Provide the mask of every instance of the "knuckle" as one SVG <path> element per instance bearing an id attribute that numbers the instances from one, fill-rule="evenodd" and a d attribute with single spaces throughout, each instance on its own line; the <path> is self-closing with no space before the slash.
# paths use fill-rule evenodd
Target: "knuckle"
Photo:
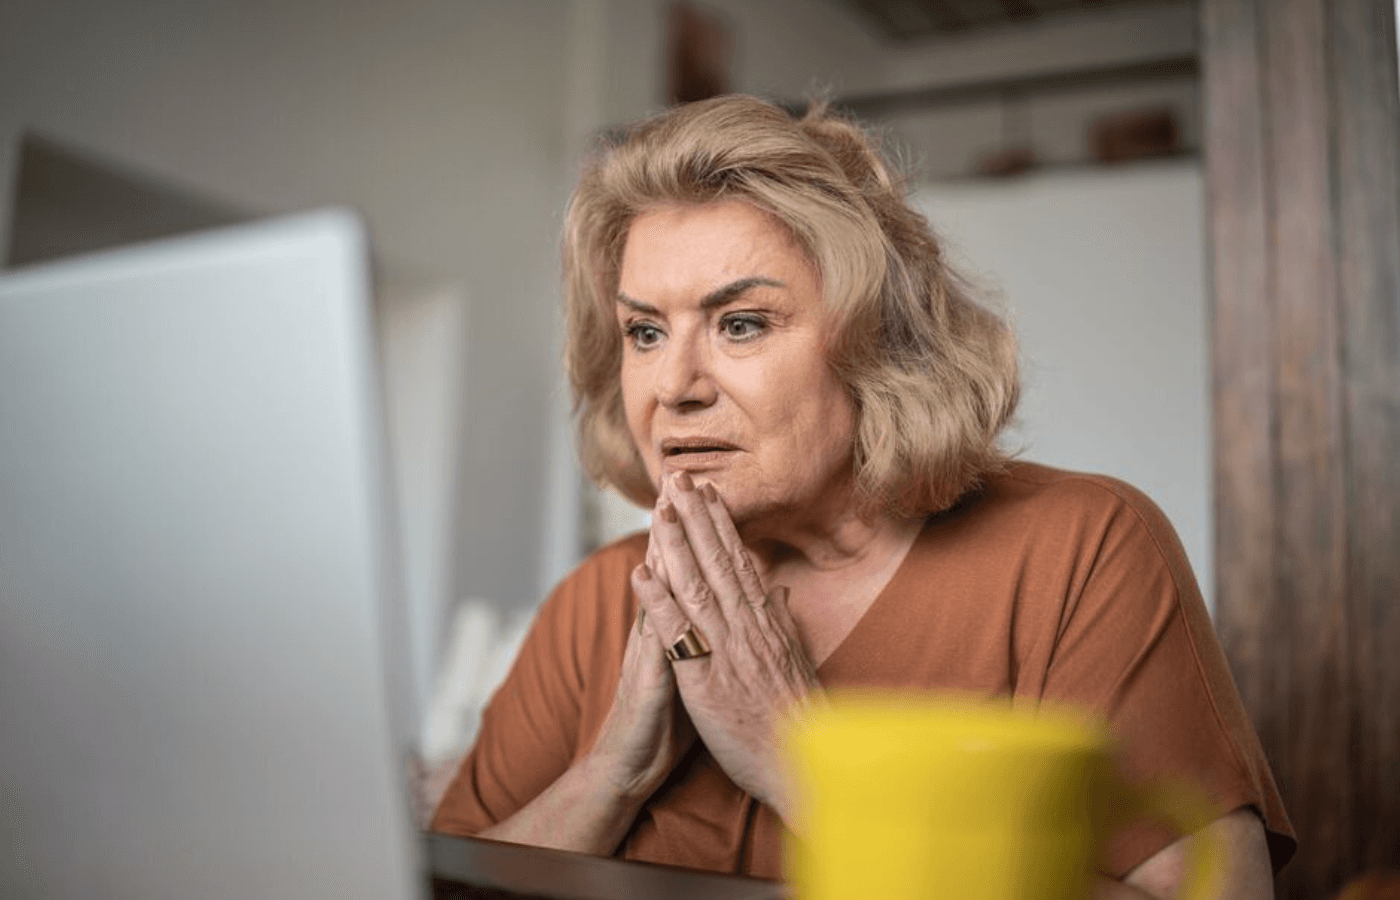
<path id="1" fill-rule="evenodd" d="M 710 549 L 706 552 L 707 562 L 711 565 L 718 571 L 725 572 L 734 570 L 734 566 L 733 561 L 725 547 L 721 546 L 717 546 Z"/>
<path id="2" fill-rule="evenodd" d="M 736 561 L 736 570 L 743 578 L 757 578 L 757 570 L 749 553 L 745 550 L 741 550 L 735 555 Z"/>
<path id="3" fill-rule="evenodd" d="M 712 593 L 710 587 L 703 577 L 697 573 L 691 573 L 686 578 L 682 594 L 689 601 L 697 605 L 702 605 L 712 599 Z"/>

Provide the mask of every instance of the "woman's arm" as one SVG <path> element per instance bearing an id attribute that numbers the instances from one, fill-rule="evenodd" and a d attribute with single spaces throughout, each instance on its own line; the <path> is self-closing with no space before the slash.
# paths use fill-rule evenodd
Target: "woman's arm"
<path id="1" fill-rule="evenodd" d="M 1137 490 L 1111 479 L 1080 475 L 1055 482 L 1058 505 L 1078 529 L 1073 571 L 1086 574 L 1067 594 L 1045 656 L 1055 664 L 1025 668 L 1017 688 L 1021 702 L 1072 704 L 1103 714 L 1114 736 L 1121 771 L 1136 783 L 1182 782 L 1213 802 L 1217 820 L 1207 828 L 1221 836 L 1234 874 L 1222 891 L 1272 885 L 1270 870 L 1288 859 L 1291 830 L 1261 748 L 1242 703 L 1180 541 L 1159 508 Z M 1114 835 L 1105 864 L 1106 870 L 1151 894 L 1162 892 L 1164 877 L 1179 868 L 1185 845 L 1172 845 L 1173 836 L 1149 816 L 1137 817 Z"/>
<path id="2" fill-rule="evenodd" d="M 1273 896 L 1273 874 L 1263 826 L 1257 815 L 1249 809 L 1239 809 L 1218 819 L 1197 833 L 1181 839 L 1167 846 L 1136 867 L 1120 882 L 1104 879 L 1097 885 L 1093 900 L 1108 900 L 1146 897 L 1164 899 L 1182 897 L 1181 890 L 1194 842 L 1205 840 L 1215 843 L 1221 868 L 1205 893 L 1213 900 L 1270 900 Z"/>
<path id="3" fill-rule="evenodd" d="M 611 789 L 605 774 L 592 775 L 594 767 L 585 760 L 568 770 L 546 790 L 506 820 L 479 832 L 477 836 L 502 841 L 606 856 L 619 845 L 640 809 L 642 803 Z"/>
<path id="4" fill-rule="evenodd" d="M 677 700 L 674 678 L 659 641 L 642 616 L 628 640 L 614 702 L 591 750 L 541 793 L 510 817 L 478 833 L 478 837 L 595 854 L 610 854 L 620 844 L 649 796 L 658 788 L 694 739 L 694 733 Z"/>
<path id="5" fill-rule="evenodd" d="M 598 552 L 561 582 L 543 603 L 507 675 L 483 713 L 476 740 L 434 811 L 431 830 L 599 854 L 615 852 L 634 824 L 639 811 L 694 742 L 694 731 L 677 697 L 674 678 L 650 622 L 639 621 L 636 600 L 627 589 L 629 575 L 642 555 L 638 541 L 628 540 Z"/>

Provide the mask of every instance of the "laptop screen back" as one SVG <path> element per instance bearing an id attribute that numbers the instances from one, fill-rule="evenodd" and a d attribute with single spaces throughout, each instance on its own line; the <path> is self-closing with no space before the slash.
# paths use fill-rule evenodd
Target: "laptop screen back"
<path id="1" fill-rule="evenodd" d="M 409 898 L 420 887 L 402 765 L 408 738 L 394 537 L 390 521 L 361 228 L 349 214 L 330 212 L 267 221 L 36 267 L 0 279 L 0 894 L 7 898 Z"/>

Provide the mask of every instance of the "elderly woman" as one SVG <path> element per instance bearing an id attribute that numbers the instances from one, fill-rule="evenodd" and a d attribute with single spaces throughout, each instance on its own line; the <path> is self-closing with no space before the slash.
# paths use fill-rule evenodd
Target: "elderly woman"
<path id="1" fill-rule="evenodd" d="M 780 877 L 782 836 L 793 806 L 775 747 L 774 725 L 837 686 L 967 691 L 1024 705 L 1066 699 L 1101 711 L 1122 743 L 1126 770 L 1144 780 L 1188 777 L 1208 792 L 1220 815 L 1209 827 L 1228 850 L 1231 896 L 1264 896 L 1293 843 L 1287 818 L 1222 656 L 1183 551 L 1162 513 L 1144 496 L 1120 482 L 1008 460 L 995 443 L 1017 404 L 1016 346 L 1004 322 L 975 302 L 864 133 L 820 109 L 799 120 L 755 98 L 729 97 L 678 108 L 636 126 L 588 169 L 569 207 L 566 231 L 568 364 L 580 418 L 581 452 L 593 477 L 654 510 L 651 530 L 602 548 L 549 597 L 433 820 L 437 830 L 707 869 Z M 1103 867 L 1102 896 L 1167 896 L 1180 877 L 1189 837 L 1144 819 L 1115 835 Z"/>

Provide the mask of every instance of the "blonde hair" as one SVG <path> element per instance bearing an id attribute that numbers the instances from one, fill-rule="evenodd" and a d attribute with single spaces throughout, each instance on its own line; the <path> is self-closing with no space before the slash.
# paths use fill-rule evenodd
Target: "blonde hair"
<path id="1" fill-rule="evenodd" d="M 926 219 L 907 203 L 900 183 L 865 131 L 819 104 L 800 118 L 755 97 L 725 96 L 672 109 L 627 129 L 588 165 L 567 209 L 564 242 L 567 331 L 566 361 L 573 392 L 582 459 L 589 475 L 645 507 L 655 502 L 655 490 L 627 427 L 620 380 L 622 336 L 614 314 L 621 259 L 631 221 L 643 210 L 660 205 L 742 200 L 775 216 L 787 226 L 820 271 L 823 300 L 832 315 L 827 360 L 853 400 L 857 421 L 852 473 L 862 508 L 901 516 L 944 510 L 1006 461 L 995 440 L 1015 410 L 1019 392 L 1015 342 L 1007 323 L 974 300 L 967 282 L 949 267 Z"/>

